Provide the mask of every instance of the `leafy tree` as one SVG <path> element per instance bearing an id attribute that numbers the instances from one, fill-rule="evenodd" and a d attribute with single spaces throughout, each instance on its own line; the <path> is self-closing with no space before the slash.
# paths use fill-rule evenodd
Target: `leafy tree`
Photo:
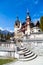
<path id="1" fill-rule="evenodd" d="M 40 27 L 43 32 L 43 15 L 40 19 Z"/>
<path id="2" fill-rule="evenodd" d="M 10 39 L 10 35 L 9 32 L 6 36 L 6 39 L 9 40 Z"/>
<path id="3" fill-rule="evenodd" d="M 0 35 L 0 40 L 1 38 L 1 33 Z"/>
<path id="4" fill-rule="evenodd" d="M 6 33 L 4 36 L 4 37 L 6 41 Z"/>
<path id="5" fill-rule="evenodd" d="M 1 39 L 3 39 L 3 34 L 1 34 Z"/>

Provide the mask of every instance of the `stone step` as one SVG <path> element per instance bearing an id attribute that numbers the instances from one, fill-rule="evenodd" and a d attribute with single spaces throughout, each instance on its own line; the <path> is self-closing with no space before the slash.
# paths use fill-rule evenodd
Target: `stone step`
<path id="1" fill-rule="evenodd" d="M 24 49 L 24 52 L 28 50 L 29 49 Z"/>
<path id="2" fill-rule="evenodd" d="M 20 50 L 28 50 L 24 47 L 21 47 Z"/>
<path id="3" fill-rule="evenodd" d="M 32 53 L 28 55 L 23 55 L 26 57 L 30 57 L 34 55 L 34 53 Z"/>
<path id="4" fill-rule="evenodd" d="M 31 51 L 27 53 L 24 54 L 27 55 L 28 55 L 32 53 Z"/>
<path id="5" fill-rule="evenodd" d="M 25 54 L 27 55 L 32 53 L 29 52 L 31 51 L 29 50 L 25 51 L 27 50 L 22 50 L 17 53 L 21 55 Z"/>
<path id="6" fill-rule="evenodd" d="M 34 56 L 27 58 L 18 59 L 21 61 L 29 61 L 35 59 L 37 57 L 36 53 Z"/>
<path id="7" fill-rule="evenodd" d="M 26 49 L 27 51 L 26 47 L 23 51 L 23 49 L 17 52 L 19 54 L 25 54 Z"/>
<path id="8" fill-rule="evenodd" d="M 35 55 L 35 53 L 32 53 L 32 54 L 25 56 L 25 58 L 29 58 Z"/>
<path id="9" fill-rule="evenodd" d="M 26 56 L 31 54 L 33 52 L 30 52 L 27 54 L 28 53 L 24 54 Z"/>
<path id="10" fill-rule="evenodd" d="M 30 50 L 24 47 L 21 47 L 19 52 L 17 53 L 21 56 L 19 56 L 19 60 L 25 60 L 23 61 L 27 60 L 31 60 L 36 58 L 38 56 Z"/>
<path id="11" fill-rule="evenodd" d="M 28 50 L 23 50 L 23 52 L 27 53 L 31 51 L 27 49 Z"/>
<path id="12" fill-rule="evenodd" d="M 32 53 L 28 55 L 24 55 L 22 54 L 21 53 L 20 58 L 27 58 L 31 57 L 35 55 L 36 54 Z"/>

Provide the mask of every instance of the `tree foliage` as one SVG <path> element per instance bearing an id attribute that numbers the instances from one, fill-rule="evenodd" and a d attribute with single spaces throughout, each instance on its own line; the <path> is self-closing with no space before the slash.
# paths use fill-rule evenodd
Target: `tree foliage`
<path id="1" fill-rule="evenodd" d="M 40 27 L 43 32 L 43 15 L 40 19 Z"/>
<path id="2" fill-rule="evenodd" d="M 1 40 L 3 38 L 3 34 L 1 34 Z"/>
<path id="3" fill-rule="evenodd" d="M 10 35 L 9 32 L 6 36 L 6 40 L 9 40 L 10 39 Z"/>

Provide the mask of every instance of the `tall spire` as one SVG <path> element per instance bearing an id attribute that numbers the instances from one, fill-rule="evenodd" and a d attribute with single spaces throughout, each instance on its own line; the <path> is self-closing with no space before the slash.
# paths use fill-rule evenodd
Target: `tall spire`
<path id="1" fill-rule="evenodd" d="M 17 23 L 20 23 L 19 18 L 17 15 L 16 20 L 15 22 Z"/>
<path id="2" fill-rule="evenodd" d="M 17 15 L 16 20 L 19 20 L 19 17 Z"/>
<path id="3" fill-rule="evenodd" d="M 16 18 L 15 25 L 18 26 L 20 25 L 19 17 L 17 16 Z"/>
<path id="4" fill-rule="evenodd" d="M 26 19 L 30 19 L 31 20 L 29 13 L 28 7 L 27 9 L 27 14 Z"/>
<path id="5" fill-rule="evenodd" d="M 27 15 L 29 15 L 29 11 L 27 7 Z"/>
<path id="6" fill-rule="evenodd" d="M 29 13 L 28 7 L 27 9 L 27 15 L 26 19 L 29 18 L 30 18 Z"/>

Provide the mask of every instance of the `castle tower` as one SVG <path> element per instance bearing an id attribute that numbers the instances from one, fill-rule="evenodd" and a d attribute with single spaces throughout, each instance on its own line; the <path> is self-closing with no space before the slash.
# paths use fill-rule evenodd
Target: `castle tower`
<path id="1" fill-rule="evenodd" d="M 26 19 L 27 31 L 26 29 L 25 34 L 28 34 L 29 35 L 31 30 L 30 29 L 31 17 L 30 19 L 29 11 L 27 9 L 27 14 Z"/>
<path id="2" fill-rule="evenodd" d="M 14 32 L 16 39 L 18 35 L 19 37 L 19 31 L 21 28 L 21 22 L 19 21 L 19 17 L 17 16 L 14 26 Z"/>
<path id="3" fill-rule="evenodd" d="M 21 28 L 21 24 L 19 20 L 19 17 L 17 17 L 15 23 L 14 27 L 15 31 L 15 32 L 19 30 Z"/>
<path id="4" fill-rule="evenodd" d="M 26 24 L 30 25 L 31 21 L 31 20 L 28 9 L 27 8 L 27 13 L 26 20 Z"/>

